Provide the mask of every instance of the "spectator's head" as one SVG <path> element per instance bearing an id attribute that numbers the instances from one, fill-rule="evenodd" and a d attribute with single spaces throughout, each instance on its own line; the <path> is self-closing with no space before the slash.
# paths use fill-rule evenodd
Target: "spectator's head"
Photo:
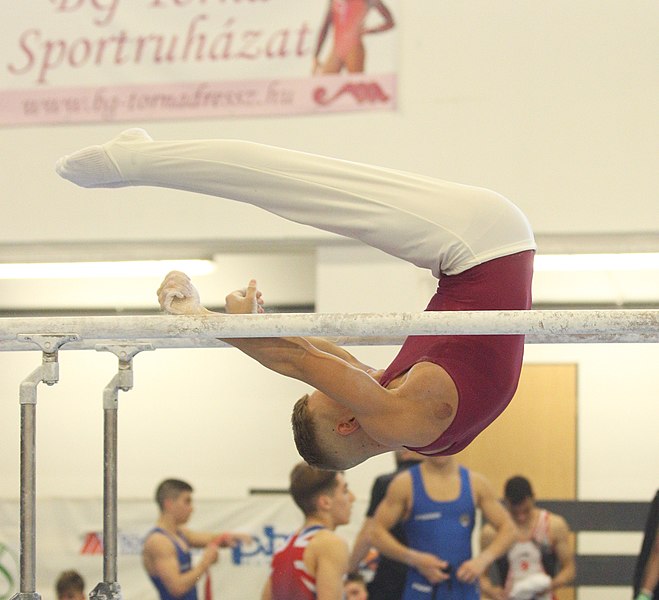
<path id="1" fill-rule="evenodd" d="M 73 570 L 69 570 L 61 573 L 58 577 L 55 584 L 57 600 L 87 600 L 84 591 L 85 584 L 81 575 L 77 572 Z"/>
<path id="2" fill-rule="evenodd" d="M 529 480 L 521 476 L 516 476 L 511 478 L 506 482 L 504 492 L 506 503 L 513 519 L 518 526 L 523 526 L 529 523 L 535 507 L 535 497 Z"/>
<path id="3" fill-rule="evenodd" d="M 160 483 L 156 491 L 155 499 L 162 514 L 172 518 L 178 525 L 187 522 L 193 510 L 192 499 L 192 495 L 193 489 L 191 485 L 184 481 L 176 479 L 167 479 Z"/>
<path id="4" fill-rule="evenodd" d="M 363 577 L 357 572 L 352 572 L 347 575 L 344 585 L 344 594 L 345 600 L 368 600 L 368 591 Z"/>
<path id="5" fill-rule="evenodd" d="M 315 516 L 322 516 L 329 519 L 331 527 L 345 524 L 349 521 L 354 495 L 349 490 L 343 472 L 329 471 L 312 467 L 304 462 L 300 462 L 291 470 L 289 490 L 293 499 L 306 517 Z"/>

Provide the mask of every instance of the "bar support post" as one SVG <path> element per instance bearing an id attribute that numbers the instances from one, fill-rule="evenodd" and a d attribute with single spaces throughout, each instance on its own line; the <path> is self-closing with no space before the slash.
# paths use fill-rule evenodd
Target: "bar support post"
<path id="1" fill-rule="evenodd" d="M 104 426 L 103 506 L 103 580 L 91 592 L 89 596 L 90 600 L 121 600 L 123 598 L 118 578 L 117 560 L 118 554 L 117 483 L 118 433 L 118 396 L 120 390 L 126 392 L 133 388 L 133 372 L 132 365 L 133 357 L 141 351 L 154 349 L 150 344 L 117 344 L 98 345 L 95 350 L 112 352 L 119 358 L 118 371 L 104 389 L 103 394 Z"/>
<path id="2" fill-rule="evenodd" d="M 40 382 L 51 386 L 59 381 L 58 349 L 67 342 L 79 339 L 76 334 L 54 335 L 30 334 L 18 334 L 19 341 L 36 343 L 42 350 L 42 364 L 20 383 L 19 398 L 21 412 L 20 425 L 20 541 L 19 593 L 13 596 L 11 600 L 41 600 L 41 596 L 36 591 L 36 419 L 37 387 Z"/>

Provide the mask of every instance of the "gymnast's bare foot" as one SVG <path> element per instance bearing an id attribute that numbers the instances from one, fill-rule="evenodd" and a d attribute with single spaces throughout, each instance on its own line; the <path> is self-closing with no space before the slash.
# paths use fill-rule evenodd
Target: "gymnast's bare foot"
<path id="1" fill-rule="evenodd" d="M 58 160 L 55 167 L 57 173 L 62 177 L 82 187 L 89 188 L 103 187 L 110 188 L 126 186 L 130 185 L 130 181 L 124 178 L 120 168 L 112 155 L 113 146 L 118 147 L 126 147 L 135 142 L 151 141 L 151 137 L 143 129 L 133 128 L 125 131 L 115 138 L 105 144 L 86 147 L 70 155 L 66 155 Z"/>

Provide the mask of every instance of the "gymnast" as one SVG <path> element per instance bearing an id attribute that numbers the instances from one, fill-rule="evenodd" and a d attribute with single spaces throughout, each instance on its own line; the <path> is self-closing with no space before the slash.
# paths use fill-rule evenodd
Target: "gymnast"
<path id="1" fill-rule="evenodd" d="M 102 146 L 87 147 L 59 160 L 55 168 L 61 176 L 83 187 L 155 186 L 196 192 L 248 203 L 288 219 L 352 238 L 429 270 L 440 280 L 426 311 L 525 310 L 531 307 L 531 286 L 535 240 L 526 218 L 516 206 L 496 192 L 404 172 L 236 140 L 153 141 L 143 129 L 129 129 Z M 292 424 L 298 452 L 310 465 L 337 470 L 347 469 L 375 455 L 404 447 L 429 456 L 457 454 L 505 410 L 517 387 L 522 363 L 524 340 L 523 335 L 408 336 L 396 357 L 384 371 L 374 370 L 328 340 L 314 338 L 260 338 L 224 340 L 275 372 L 306 382 L 316 390 L 298 400 L 293 409 Z M 157 293 L 163 309 L 174 314 L 207 314 L 192 283 L 183 273 L 173 272 L 166 277 Z M 228 314 L 263 313 L 264 300 L 253 279 L 246 288 L 227 295 Z"/>

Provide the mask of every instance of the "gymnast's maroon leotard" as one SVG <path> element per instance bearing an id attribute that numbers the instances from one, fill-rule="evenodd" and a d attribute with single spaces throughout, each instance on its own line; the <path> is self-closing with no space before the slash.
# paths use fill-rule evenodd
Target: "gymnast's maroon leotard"
<path id="1" fill-rule="evenodd" d="M 456 416 L 445 432 L 432 443 L 422 448 L 409 448 L 427 455 L 450 455 L 461 451 L 503 411 L 512 399 L 518 384 L 522 363 L 524 344 L 524 335 L 451 335 L 447 336 L 409 336 L 398 354 L 380 379 L 380 384 L 384 386 L 419 362 L 430 362 L 441 366 L 451 377 L 457 388 L 459 401 Z M 529 250 L 485 262 L 456 275 L 441 277 L 437 291 L 425 310 L 432 311 L 522 310 L 531 308 L 531 287 L 534 251 Z"/>

